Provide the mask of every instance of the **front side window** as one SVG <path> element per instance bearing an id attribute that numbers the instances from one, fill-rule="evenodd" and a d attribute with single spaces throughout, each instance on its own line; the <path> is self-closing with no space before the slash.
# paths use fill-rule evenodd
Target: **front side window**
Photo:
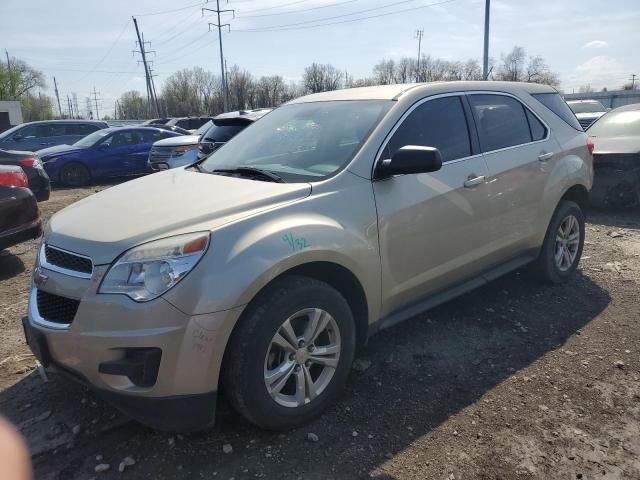
<path id="1" fill-rule="evenodd" d="M 427 101 L 416 108 L 407 116 L 385 147 L 384 158 L 391 158 L 396 151 L 406 145 L 425 146 L 439 148 L 443 162 L 471 156 L 471 146 L 466 118 L 460 96 L 450 96 Z"/>
<path id="2" fill-rule="evenodd" d="M 209 172 L 219 169 L 250 167 L 258 168 L 275 173 L 288 182 L 304 182 L 321 180 L 335 173 L 352 160 L 373 129 L 393 104 L 392 100 L 365 100 L 361 101 L 334 101 L 303 103 L 282 106 L 238 134 L 201 164 L 202 169 Z"/>
<path id="3" fill-rule="evenodd" d="M 14 135 L 18 135 L 25 139 L 34 138 L 43 138 L 48 136 L 47 128 L 46 125 L 38 124 L 40 125 L 29 125 L 22 128 L 17 131 Z"/>
<path id="4" fill-rule="evenodd" d="M 503 95 L 483 94 L 468 95 L 475 116 L 482 151 L 487 152 L 531 142 L 532 138 L 524 108 L 520 102 L 512 98 Z"/>

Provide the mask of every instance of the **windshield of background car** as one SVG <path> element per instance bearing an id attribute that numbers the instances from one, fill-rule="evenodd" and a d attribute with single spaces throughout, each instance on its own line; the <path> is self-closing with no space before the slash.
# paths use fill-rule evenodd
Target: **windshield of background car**
<path id="1" fill-rule="evenodd" d="M 611 112 L 603 116 L 587 130 L 588 134 L 595 137 L 617 137 L 640 136 L 640 110 L 627 110 L 629 111 Z"/>
<path id="2" fill-rule="evenodd" d="M 216 125 L 212 125 L 207 131 L 204 136 L 202 140 L 206 142 L 220 143 L 224 143 L 228 141 L 236 135 L 246 127 L 245 125 L 224 125 L 220 126 Z"/>
<path id="3" fill-rule="evenodd" d="M 247 167 L 252 167 L 273 172 L 288 182 L 298 182 L 317 181 L 329 177 L 351 161 L 371 132 L 394 103 L 389 100 L 366 100 L 362 101 L 335 101 L 306 103 L 286 105 L 275 110 L 240 133 L 209 157 L 201 166 L 206 171 Z"/>
<path id="4" fill-rule="evenodd" d="M 569 103 L 570 108 L 577 114 L 580 113 L 594 113 L 603 112 L 607 109 L 599 102 L 596 101 L 592 102 Z"/>
<path id="5" fill-rule="evenodd" d="M 108 130 L 99 130 L 84 137 L 73 144 L 73 146 L 84 147 L 88 147 L 92 146 L 97 142 L 110 133 L 112 133 Z"/>

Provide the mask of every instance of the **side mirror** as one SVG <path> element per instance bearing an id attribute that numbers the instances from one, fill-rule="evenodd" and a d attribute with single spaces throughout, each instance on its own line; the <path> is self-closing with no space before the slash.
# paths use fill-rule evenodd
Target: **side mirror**
<path id="1" fill-rule="evenodd" d="M 15 141 L 20 141 L 24 138 L 23 135 L 18 133 L 18 134 L 13 135 L 12 139 Z"/>
<path id="2" fill-rule="evenodd" d="M 442 158 L 439 149 L 432 147 L 408 145 L 401 148 L 394 153 L 391 159 L 386 159 L 379 163 L 376 169 L 376 178 L 387 178 L 394 175 L 428 173 L 440 170 L 442 166 Z"/>

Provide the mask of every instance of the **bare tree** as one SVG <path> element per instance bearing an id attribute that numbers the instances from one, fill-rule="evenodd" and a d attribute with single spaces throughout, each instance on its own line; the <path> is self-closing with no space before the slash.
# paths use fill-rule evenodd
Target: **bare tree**
<path id="1" fill-rule="evenodd" d="M 522 81 L 525 70 L 526 52 L 524 48 L 519 46 L 514 46 L 511 52 L 505 55 L 502 55 L 502 63 L 498 68 L 496 75 L 498 80 L 507 81 Z"/>
<path id="2" fill-rule="evenodd" d="M 591 86 L 590 84 L 586 84 L 579 87 L 578 92 L 581 93 L 592 93 L 595 91 Z"/>
<path id="3" fill-rule="evenodd" d="M 148 112 L 146 100 L 139 91 L 127 91 L 121 95 L 118 102 L 119 108 L 118 117 L 122 119 L 138 119 L 147 118 Z M 89 101 L 88 105 L 90 105 Z"/>
<path id="4" fill-rule="evenodd" d="M 335 90 L 341 87 L 342 73 L 333 66 L 329 64 L 318 64 L 314 63 L 308 67 L 306 67 L 303 76 L 303 82 L 305 89 L 308 93 L 315 93 Z"/>
<path id="5" fill-rule="evenodd" d="M 388 85 L 396 83 L 396 68 L 394 60 L 383 60 L 376 64 L 373 68 L 373 75 L 377 84 L 380 85 Z"/>
<path id="6" fill-rule="evenodd" d="M 287 88 L 283 78 L 277 74 L 273 76 L 265 76 L 261 77 L 256 86 L 256 105 L 264 107 L 278 106 L 285 101 Z"/>

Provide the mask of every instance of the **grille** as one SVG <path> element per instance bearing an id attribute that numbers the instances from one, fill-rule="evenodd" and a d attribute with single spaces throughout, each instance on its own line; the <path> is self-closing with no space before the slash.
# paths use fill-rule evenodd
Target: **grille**
<path id="1" fill-rule="evenodd" d="M 80 272 L 87 274 L 92 274 L 92 262 L 90 259 L 57 249 L 48 245 L 45 245 L 45 256 L 48 263 L 65 269 Z"/>
<path id="2" fill-rule="evenodd" d="M 174 151 L 174 147 L 153 147 L 150 152 L 149 157 L 149 162 L 151 163 L 155 162 L 164 161 L 170 158 Z"/>
<path id="3" fill-rule="evenodd" d="M 586 130 L 594 121 L 594 119 L 579 119 L 579 122 L 583 129 Z"/>
<path id="4" fill-rule="evenodd" d="M 50 322 L 62 324 L 68 324 L 72 323 L 78 309 L 80 301 L 63 297 L 39 290 L 37 292 L 37 305 L 40 316 L 44 319 Z"/>

